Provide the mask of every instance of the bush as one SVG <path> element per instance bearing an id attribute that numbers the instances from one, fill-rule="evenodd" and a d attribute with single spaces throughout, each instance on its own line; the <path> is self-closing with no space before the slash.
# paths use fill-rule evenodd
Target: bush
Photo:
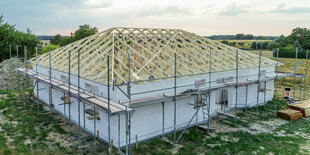
<path id="1" fill-rule="evenodd" d="M 224 41 L 221 41 L 221 43 L 231 46 L 235 46 L 236 44 L 236 42 L 230 42 L 226 40 L 222 40 Z"/>
<path id="2" fill-rule="evenodd" d="M 280 48 L 279 50 L 278 57 L 281 58 L 295 58 L 296 56 L 296 50 L 289 50 L 285 48 Z M 299 50 L 297 56 L 297 58 L 301 59 L 305 59 L 306 58 L 306 54 L 307 50 Z M 273 57 L 276 57 L 277 56 L 275 51 L 273 54 Z M 308 54 L 308 59 L 310 56 L 309 56 L 310 54 Z"/>
<path id="3" fill-rule="evenodd" d="M 267 49 L 272 50 L 273 49 L 281 47 L 280 46 L 280 44 L 276 42 L 272 42 L 268 44 Z"/>
<path id="4" fill-rule="evenodd" d="M 39 54 L 41 54 L 49 52 L 49 48 L 51 51 L 60 47 L 58 45 L 48 44 L 47 46 L 43 47 L 41 53 Z"/>
<path id="5" fill-rule="evenodd" d="M 267 45 L 268 46 L 270 42 L 269 41 L 265 41 L 263 42 L 252 42 L 251 47 L 250 48 L 255 50 L 256 49 L 263 49 L 261 50 L 267 49 Z"/>

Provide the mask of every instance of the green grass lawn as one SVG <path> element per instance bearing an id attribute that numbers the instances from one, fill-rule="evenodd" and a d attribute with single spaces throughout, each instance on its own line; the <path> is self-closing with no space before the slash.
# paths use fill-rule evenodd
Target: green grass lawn
<path id="1" fill-rule="evenodd" d="M 67 134 L 59 125 L 48 126 L 50 123 L 49 115 L 37 115 L 34 109 L 30 109 L 30 107 L 25 105 L 17 100 L 16 94 L 9 91 L 5 91 L 1 90 L 0 93 L 1 97 L 0 102 L 1 119 L 0 126 L 0 154 L 62 154 L 68 151 L 66 148 L 61 146 L 57 143 L 53 143 L 51 140 L 47 139 L 49 133 L 53 132 L 61 134 Z M 45 112 L 44 111 L 41 106 L 41 112 Z M 50 141 L 54 144 L 49 145 Z"/>
<path id="2" fill-rule="evenodd" d="M 44 109 L 40 103 L 40 114 L 37 114 L 37 105 L 33 102 L 29 100 L 26 105 L 22 100 L 18 99 L 17 93 L 6 90 L 0 90 L 0 155 L 5 154 L 36 154 L 87 154 L 108 154 L 108 146 L 102 142 L 95 142 L 91 143 L 86 147 L 82 149 L 78 149 L 78 143 L 77 139 L 73 140 L 69 140 L 68 126 L 62 118 L 59 114 L 54 114 L 52 119 L 50 119 L 50 112 Z M 84 134 L 85 138 L 80 139 L 82 144 L 93 141 L 94 137 L 86 133 Z M 72 134 L 73 138 L 77 136 L 77 130 L 75 124 L 72 127 Z"/>
<path id="3" fill-rule="evenodd" d="M 195 154 L 288 154 L 310 154 L 308 149 L 310 137 L 310 118 L 304 118 L 293 121 L 284 121 L 277 118 L 273 110 L 274 106 L 274 101 L 270 101 L 264 106 L 259 107 L 259 113 L 258 118 L 255 114 L 257 107 L 249 108 L 247 112 L 241 111 L 237 113 L 239 118 L 236 125 L 233 119 L 228 117 L 225 119 L 212 119 L 211 122 L 216 122 L 222 126 L 227 127 L 227 131 L 218 132 L 218 131 L 208 133 L 207 131 L 192 127 L 187 130 L 176 147 L 159 137 L 140 143 L 138 148 L 133 147 L 132 154 L 142 155 L 149 154 L 163 155 L 176 154 L 182 155 Z M 0 154 L 86 154 L 107 154 L 107 149 L 106 145 L 98 145 L 96 149 L 90 148 L 78 149 L 76 143 L 65 147 L 61 142 L 48 138 L 51 133 L 66 137 L 68 136 L 67 131 L 60 126 L 56 124 L 51 125 L 49 114 L 45 115 L 37 115 L 35 105 L 33 108 L 18 101 L 16 94 L 9 91 L 0 91 L 0 144 Z M 273 129 L 268 130 L 268 132 L 259 132 L 254 134 L 245 130 L 249 129 L 254 130 L 253 124 L 266 125 L 266 122 L 271 122 L 275 120 L 285 123 L 279 125 L 275 125 Z M 285 108 L 284 102 L 279 101 L 277 105 L 278 109 Z M 171 142 L 173 139 L 173 134 L 165 135 Z M 181 131 L 178 131 L 176 135 L 180 135 Z M 41 112 L 44 112 L 41 106 Z"/>
<path id="4" fill-rule="evenodd" d="M 262 52 L 262 56 L 268 58 L 272 58 L 273 56 L 273 52 L 270 50 L 263 50 Z M 258 50 L 247 50 L 248 52 L 259 55 L 260 53 L 260 51 Z"/>

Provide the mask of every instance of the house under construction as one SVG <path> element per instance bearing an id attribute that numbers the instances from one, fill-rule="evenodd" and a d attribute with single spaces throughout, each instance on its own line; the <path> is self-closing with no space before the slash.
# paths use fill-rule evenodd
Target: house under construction
<path id="1" fill-rule="evenodd" d="M 34 92 L 36 97 L 50 107 L 50 109 L 58 112 L 81 129 L 90 133 L 109 143 L 113 140 L 113 145 L 119 148 L 125 146 L 130 149 L 129 145 L 138 141 L 142 141 L 163 134 L 174 132 L 174 144 L 180 139 L 183 133 L 177 138 L 176 133 L 177 129 L 185 131 L 188 127 L 199 124 L 210 124 L 210 117 L 217 114 L 228 115 L 227 111 L 264 104 L 273 98 L 274 86 L 274 81 L 281 77 L 292 76 L 292 74 L 277 74 L 278 62 L 220 43 L 192 33 L 177 29 L 127 28 L 118 27 L 109 29 L 29 60 L 32 65 L 32 69 L 26 68 L 18 68 L 19 72 L 34 79 Z M 28 63 L 26 56 L 24 64 Z"/>

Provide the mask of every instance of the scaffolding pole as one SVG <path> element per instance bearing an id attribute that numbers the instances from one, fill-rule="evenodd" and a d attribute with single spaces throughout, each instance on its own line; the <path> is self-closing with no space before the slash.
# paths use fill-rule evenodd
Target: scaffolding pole
<path id="1" fill-rule="evenodd" d="M 127 129 L 126 142 L 126 154 L 131 154 L 131 150 L 130 152 L 131 146 L 130 148 L 131 140 L 130 128 L 131 123 L 130 118 L 131 120 L 130 113 L 129 114 L 126 107 L 126 120 L 127 118 L 126 125 Z M 128 55 L 128 75 L 127 90 L 129 102 L 129 107 L 131 107 L 131 68 L 130 70 L 131 66 L 131 56 L 129 52 Z M 127 140 L 127 135 L 128 137 L 128 143 Z"/>
<path id="2" fill-rule="evenodd" d="M 275 96 L 275 105 L 274 106 L 276 112 L 277 110 L 277 93 L 278 79 L 278 70 L 279 66 L 278 68 L 279 58 L 278 60 L 279 49 L 276 50 L 277 54 L 276 52 L 277 56 L 276 71 L 276 79 L 275 77 L 276 81 Z"/>
<path id="3" fill-rule="evenodd" d="M 176 79 L 177 81 L 176 76 L 176 70 L 177 56 L 175 51 L 174 55 L 175 59 L 174 66 L 174 137 L 173 142 L 175 146 L 176 144 Z"/>
<path id="4" fill-rule="evenodd" d="M 267 82 L 265 80 L 264 83 L 264 107 L 265 109 L 266 101 L 266 89 L 267 87 L 266 86 Z M 265 77 L 266 77 L 266 76 L 265 75 Z"/>
<path id="5" fill-rule="evenodd" d="M 50 82 L 49 87 L 49 102 L 50 116 L 52 122 L 53 117 L 52 108 L 52 84 L 51 79 L 52 73 L 51 68 L 52 70 L 51 65 L 51 51 L 49 48 L 49 84 Z"/>
<path id="6" fill-rule="evenodd" d="M 256 114 L 258 117 L 258 113 L 259 101 L 259 91 L 260 85 L 261 71 L 261 59 L 262 53 L 262 49 L 261 47 L 259 55 L 259 59 L 258 74 L 258 79 L 257 86 L 258 84 L 257 89 L 257 103 L 256 110 Z"/>
<path id="7" fill-rule="evenodd" d="M 93 118 L 94 116 L 93 120 L 94 130 L 93 128 L 94 136 L 94 144 L 96 141 L 96 123 L 95 110 L 96 110 L 94 106 L 93 109 Z"/>
<path id="8" fill-rule="evenodd" d="M 162 121 L 162 137 L 164 137 L 164 119 L 165 121 L 164 117 L 165 119 L 164 115 L 165 117 L 164 113 L 165 111 L 164 110 L 165 106 L 164 108 L 164 102 L 160 103 L 162 104 L 162 118 L 163 116 Z"/>
<path id="9" fill-rule="evenodd" d="M 126 120 L 125 125 L 126 123 L 126 128 L 125 133 L 126 131 L 125 135 L 126 133 L 126 155 L 128 155 L 128 132 L 129 128 L 128 121 L 128 113 L 127 108 L 126 106 L 125 118 Z"/>
<path id="10" fill-rule="evenodd" d="M 238 63 L 238 58 L 239 54 L 238 56 L 238 50 L 236 50 L 236 86 L 235 84 L 236 93 L 235 108 L 235 123 L 237 123 L 237 106 L 238 102 L 237 104 L 238 100 L 238 84 L 239 80 L 238 82 L 239 79 L 238 69 L 239 70 L 238 66 L 239 68 Z"/>
<path id="11" fill-rule="evenodd" d="M 190 125 L 190 124 L 195 117 L 198 113 L 198 112 L 202 106 L 198 106 L 200 107 L 196 107 L 199 109 L 197 110 L 196 111 L 192 117 L 183 130 L 180 135 L 177 139 L 174 145 L 178 142 L 186 130 Z"/>
<path id="12" fill-rule="evenodd" d="M 21 92 L 20 91 L 20 82 L 19 69 L 18 71 L 19 65 L 19 57 L 18 48 L 18 44 L 16 47 L 17 56 L 16 59 L 17 72 L 17 76 L 18 80 L 17 81 L 18 85 L 18 89 L 17 87 L 19 94 L 18 96 L 20 97 Z"/>
<path id="13" fill-rule="evenodd" d="M 296 46 L 296 52 L 295 59 L 295 63 L 294 76 L 294 98 L 296 98 L 296 93 L 295 88 L 296 90 L 296 74 L 298 66 L 297 65 L 298 61 L 297 63 L 298 49 Z"/>
<path id="14" fill-rule="evenodd" d="M 302 100 L 301 96 L 302 98 L 302 83 L 303 77 L 301 75 L 300 80 L 300 87 L 299 92 L 300 90 L 299 100 L 301 101 Z"/>
<path id="15" fill-rule="evenodd" d="M 37 101 L 37 113 L 39 114 L 40 113 L 39 106 L 40 99 L 39 96 L 39 80 L 37 79 L 36 85 L 36 89 L 37 95 L 36 93 L 37 97 L 35 98 L 37 98 L 36 103 Z M 36 46 L 36 75 L 38 79 L 38 59 L 37 61 L 38 57 L 38 53 L 37 48 Z"/>
<path id="16" fill-rule="evenodd" d="M 282 98 L 284 98 L 285 92 L 285 76 L 282 81 L 283 81 L 282 84 L 283 82 L 282 86 L 283 84 L 283 93 Z"/>
<path id="17" fill-rule="evenodd" d="M 209 57 L 209 81 L 208 96 L 208 134 L 210 131 L 210 115 L 211 99 L 211 84 L 212 76 L 211 78 L 212 74 L 212 48 L 210 48 Z M 198 112 L 197 113 L 198 115 Z"/>
<path id="18" fill-rule="evenodd" d="M 64 102 L 63 106 L 64 104 L 64 109 L 63 107 L 64 112 L 64 116 L 66 116 L 66 105 L 65 101 L 66 95 L 67 94 L 63 93 Z M 67 121 L 66 118 L 65 121 Z"/>
<path id="19" fill-rule="evenodd" d="M 10 63 L 9 61 L 10 65 L 9 63 L 10 68 L 9 66 L 10 73 L 10 77 L 12 77 L 12 61 L 11 56 L 12 58 L 11 51 L 12 53 L 11 48 L 11 44 L 9 45 L 9 49 Z M 12 87 L 12 82 L 10 79 L 10 87 L 9 85 L 11 91 L 12 89 L 13 91 Z"/>
<path id="20" fill-rule="evenodd" d="M 199 107 L 199 95 L 195 95 L 195 101 L 194 101 L 197 107 L 198 105 Z M 196 116 L 196 128 L 198 124 L 198 113 Z M 199 87 L 196 88 L 199 89 Z M 198 110 L 197 108 L 196 111 Z"/>
<path id="21" fill-rule="evenodd" d="M 28 89 L 28 74 L 26 73 L 28 73 L 27 58 L 27 48 L 28 47 L 24 46 L 24 55 L 25 53 L 24 57 L 25 55 L 24 62 L 26 72 L 25 70 L 26 74 L 25 85 L 25 105 L 28 101 L 28 92 L 29 94 Z"/>
<path id="22" fill-rule="evenodd" d="M 120 152 L 120 113 L 118 116 L 118 152 Z M 120 102 L 119 101 L 119 103 L 120 103 Z"/>
<path id="23" fill-rule="evenodd" d="M 128 77 L 127 88 L 127 92 L 129 100 L 129 107 L 131 107 L 131 68 L 130 70 L 131 66 L 131 56 L 129 52 L 128 54 Z"/>
<path id="24" fill-rule="evenodd" d="M 248 104 L 247 106 L 248 102 L 248 85 L 246 85 L 246 91 L 245 104 L 245 112 L 247 112 L 247 110 Z M 248 80 L 248 79 L 247 78 L 247 80 Z"/>
<path id="25" fill-rule="evenodd" d="M 87 131 L 86 130 L 86 126 L 85 123 L 86 125 L 85 121 L 85 117 L 86 119 L 85 114 L 85 102 L 83 102 L 83 132 Z"/>
<path id="26" fill-rule="evenodd" d="M 110 62 L 110 58 L 108 54 L 107 63 L 108 70 L 107 77 L 108 82 L 107 80 L 108 86 L 107 85 L 108 100 L 108 137 L 109 151 L 109 155 L 113 154 L 112 153 L 111 151 L 112 151 L 110 148 L 111 144 L 110 135 L 110 112 L 111 114 L 110 107 L 110 68 L 109 66 Z"/>
<path id="27" fill-rule="evenodd" d="M 70 100 L 71 95 L 70 90 L 71 92 L 71 50 L 67 51 L 69 52 L 69 56 L 68 69 L 68 104 L 69 108 L 68 106 L 69 114 L 69 138 L 71 138 L 71 98 Z"/>
<path id="28" fill-rule="evenodd" d="M 80 50 L 78 50 L 78 146 L 80 147 L 81 142 L 80 137 L 80 100 L 81 102 L 80 95 Z"/>
<path id="29" fill-rule="evenodd" d="M 130 111 L 129 114 L 129 121 L 128 119 L 129 123 L 128 129 L 129 135 L 129 150 L 128 148 L 129 155 L 131 154 L 131 119 L 132 115 Z"/>
<path id="30" fill-rule="evenodd" d="M 307 78 L 307 70 L 308 56 L 308 49 L 306 52 L 306 61 L 305 72 L 304 85 L 304 96 L 303 97 L 305 101 L 306 91 L 306 86 L 307 80 L 306 82 Z"/>

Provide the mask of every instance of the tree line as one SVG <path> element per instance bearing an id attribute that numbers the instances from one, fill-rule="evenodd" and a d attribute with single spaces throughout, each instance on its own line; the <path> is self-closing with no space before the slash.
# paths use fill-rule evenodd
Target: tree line
<path id="1" fill-rule="evenodd" d="M 304 51 L 308 49 L 310 49 L 310 29 L 308 28 L 302 28 L 298 27 L 294 29 L 293 29 L 290 35 L 286 36 L 282 35 L 281 36 L 270 41 L 253 41 L 251 44 L 250 49 L 254 50 L 259 49 L 263 49 L 263 50 L 267 49 L 271 50 L 279 47 L 280 51 L 288 51 L 292 52 L 296 50 L 296 48 L 300 51 Z M 222 40 L 221 42 L 228 45 L 237 47 L 238 45 L 242 46 L 245 42 L 238 42 L 234 41 Z M 237 35 L 239 34 L 235 35 L 239 37 L 236 37 L 241 39 L 237 40 L 244 40 L 242 39 L 241 38 L 246 35 Z"/>
<path id="2" fill-rule="evenodd" d="M 70 37 L 62 36 L 59 34 L 58 34 L 51 39 L 50 42 L 51 44 L 59 46 L 63 46 L 71 43 L 84 38 L 92 35 L 98 33 L 98 28 L 96 27 L 91 27 L 90 25 L 84 24 L 86 25 L 82 25 L 78 27 L 80 28 L 73 33 L 72 32 Z"/>
<path id="3" fill-rule="evenodd" d="M 27 51 L 29 51 L 28 55 L 34 55 L 36 46 L 39 42 L 34 34 L 32 34 L 31 30 L 27 28 L 26 32 L 23 32 L 16 29 L 15 26 L 8 23 L 4 22 L 3 15 L 1 15 L 0 18 L 0 62 L 6 59 L 10 58 L 10 51 L 9 47 L 11 46 L 12 56 L 16 56 L 17 46 L 18 46 L 19 51 L 19 55 L 20 57 L 24 57 L 24 46 L 27 46 Z"/>
<path id="4" fill-rule="evenodd" d="M 279 38 L 276 36 L 264 36 L 258 35 L 260 36 L 255 36 L 251 34 L 247 34 L 239 33 L 240 34 L 232 35 L 213 35 L 206 38 L 209 38 L 213 40 L 273 40 Z"/>
<path id="5" fill-rule="evenodd" d="M 0 18 L 0 62 L 1 62 L 6 59 L 9 59 L 10 55 L 10 47 L 11 45 L 12 57 L 16 57 L 17 45 L 18 47 L 19 53 L 19 57 L 24 57 L 24 48 L 26 45 L 27 49 L 27 57 L 31 57 L 35 56 L 35 50 L 38 45 L 40 45 L 40 41 L 35 34 L 32 33 L 30 29 L 27 29 L 26 32 L 20 31 L 15 28 L 15 25 L 12 25 L 6 22 L 4 22 L 3 15 L 1 15 Z M 42 48 L 38 48 L 38 53 L 40 54 L 48 52 L 49 50 L 53 50 L 76 41 L 92 35 L 99 32 L 97 27 L 92 27 L 89 25 L 85 24 L 78 27 L 80 28 L 73 33 L 72 32 L 70 37 L 64 36 L 62 36 L 59 34 L 51 38 L 50 42 L 51 43 L 46 46 L 42 46 Z"/>

